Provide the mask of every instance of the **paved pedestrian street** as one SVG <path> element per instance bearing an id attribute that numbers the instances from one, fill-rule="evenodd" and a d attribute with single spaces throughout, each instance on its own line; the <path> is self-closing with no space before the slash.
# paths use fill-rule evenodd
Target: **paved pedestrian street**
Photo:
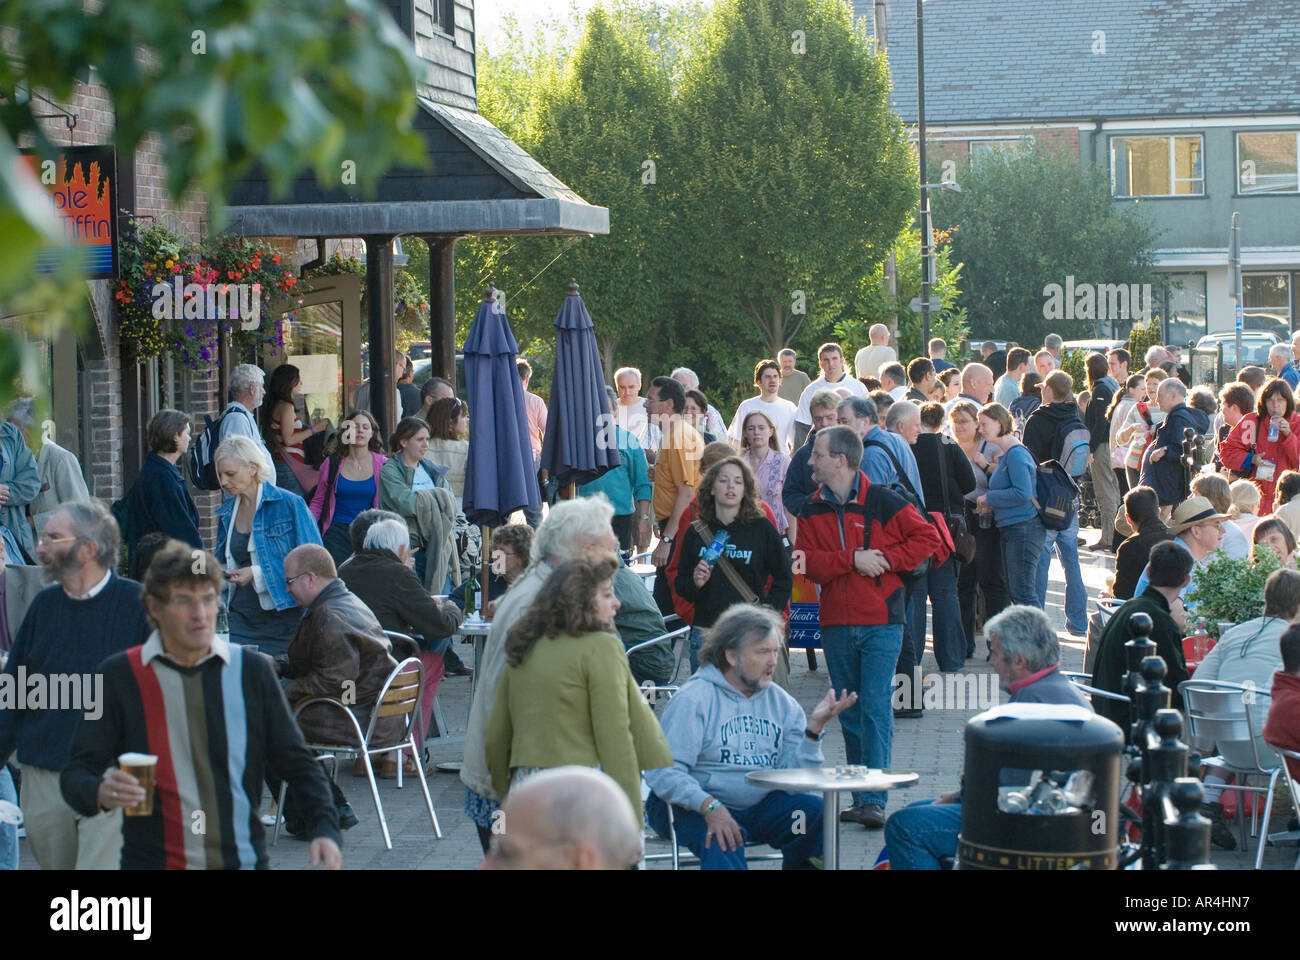
<path id="1" fill-rule="evenodd" d="M 341 763 L 339 781 L 361 821 L 343 836 L 344 869 L 474 869 L 483 859 L 475 828 L 463 813 L 465 789 L 456 774 L 439 772 L 430 776 L 430 788 L 444 838 L 435 840 L 418 782 L 408 778 L 400 791 L 393 780 L 379 781 L 394 847 L 386 851 L 365 778 L 352 778 L 350 762 Z M 891 793 L 887 813 L 906 804 L 958 788 L 963 762 L 963 727 L 979 709 L 927 709 L 922 719 L 896 721 L 893 754 L 893 768 L 914 771 L 921 777 L 915 787 Z M 841 825 L 841 869 L 871 869 L 884 843 L 884 831 L 868 831 L 855 824 Z M 1064 581 L 1058 565 L 1053 561 L 1047 608 L 1060 637 L 1063 670 L 1082 670 L 1084 641 L 1066 634 L 1063 611 Z M 824 658 L 819 652 L 817 670 L 810 671 L 803 651 L 792 652 L 790 688 L 807 712 L 824 696 L 829 682 Z M 440 702 L 453 734 L 463 732 L 470 688 L 469 678 L 447 678 L 440 688 Z M 276 846 L 268 848 L 272 869 L 305 869 L 308 865 L 307 845 L 283 835 Z M 1080 551 L 1080 561 L 1090 597 L 1095 597 L 1114 561 L 1109 554 Z M 960 674 L 975 676 L 978 693 L 997 688 L 996 676 L 984 659 L 988 649 L 980 637 L 975 656 Z M 1255 850 L 1253 837 L 1249 852 L 1212 850 L 1212 861 L 1221 869 L 1251 869 Z M 828 725 L 823 745 L 827 764 L 844 763 L 843 741 L 837 721 Z M 1294 844 L 1266 848 L 1264 869 L 1289 869 L 1297 856 Z M 459 760 L 460 744 L 430 747 L 434 762 Z M 1284 801 L 1275 803 L 1274 831 L 1284 829 L 1290 807 Z M 22 869 L 37 869 L 26 840 L 22 842 Z M 668 843 L 650 838 L 646 853 L 668 853 Z M 780 869 L 779 860 L 754 863 L 752 869 Z M 937 670 L 929 651 L 922 666 L 925 676 Z M 670 869 L 668 860 L 650 863 L 650 869 Z M 468 661 L 472 656 L 471 647 L 463 644 L 461 652 Z M 1084 530 L 1085 538 L 1096 531 Z M 967 680 L 959 689 L 969 689 Z"/>

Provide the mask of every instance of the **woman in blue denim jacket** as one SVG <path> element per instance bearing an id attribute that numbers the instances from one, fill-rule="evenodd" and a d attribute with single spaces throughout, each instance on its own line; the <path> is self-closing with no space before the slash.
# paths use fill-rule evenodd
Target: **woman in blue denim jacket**
<path id="1" fill-rule="evenodd" d="M 1000 534 L 1006 581 L 1012 603 L 1041 607 L 1037 590 L 1037 567 L 1044 547 L 1046 532 L 1035 505 L 1037 464 L 1033 456 L 1013 433 L 1014 424 L 1009 411 L 999 403 L 990 403 L 981 408 L 977 425 L 981 437 L 1001 450 L 996 467 L 989 481 L 987 493 L 976 500 L 977 511 L 981 513 L 992 511 Z"/>
<path id="2" fill-rule="evenodd" d="M 231 641 L 257 645 L 261 651 L 274 657 L 285 656 L 302 613 L 289 593 L 284 571 L 285 556 L 295 547 L 307 543 L 322 544 L 317 525 L 302 498 L 276 487 L 270 480 L 272 476 L 256 444 L 247 437 L 233 436 L 221 443 L 214 458 L 221 487 L 230 496 L 217 511 L 218 531 L 213 551 L 226 570 L 228 615 Z"/>

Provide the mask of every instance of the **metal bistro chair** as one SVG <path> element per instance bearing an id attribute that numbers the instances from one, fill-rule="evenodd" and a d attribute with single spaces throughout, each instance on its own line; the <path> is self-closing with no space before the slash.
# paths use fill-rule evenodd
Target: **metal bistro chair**
<path id="1" fill-rule="evenodd" d="M 1300 752 L 1286 749 L 1270 743 L 1269 746 L 1276 751 L 1283 758 L 1282 767 L 1282 773 L 1285 778 L 1293 810 L 1300 819 L 1300 799 L 1296 792 L 1296 782 L 1292 776 L 1286 762 L 1286 758 L 1300 760 Z M 1300 839 L 1300 830 L 1289 830 L 1282 832 L 1268 835 L 1268 842 L 1274 842 L 1280 840 Z M 1293 869 L 1300 870 L 1300 854 L 1298 854 Z"/>
<path id="2" fill-rule="evenodd" d="M 436 694 L 433 700 L 431 716 L 438 731 L 437 737 L 429 737 L 427 730 L 417 730 L 422 743 L 449 744 L 464 742 L 464 734 L 454 737 L 450 735 L 439 698 Z M 384 630 L 385 634 L 393 644 L 395 658 L 399 656 L 405 658 L 413 656 L 417 657 L 420 650 L 419 643 L 410 635 L 397 631 Z M 398 654 L 401 647 L 416 653 L 405 652 Z M 399 789 L 402 783 L 400 766 L 398 783 Z"/>
<path id="3" fill-rule="evenodd" d="M 1092 674 L 1066 671 L 1060 671 L 1061 675 L 1091 698 L 1100 698 L 1126 704 L 1130 703 L 1130 697 L 1092 686 Z"/>
<path id="4" fill-rule="evenodd" d="M 400 788 L 402 772 L 401 750 L 409 747 L 413 756 L 417 758 L 416 768 L 437 839 L 443 839 L 420 757 L 422 753 L 416 742 L 419 700 L 423 686 L 423 666 L 419 658 L 411 657 L 401 661 L 390 674 L 382 687 L 364 734 L 354 711 L 337 699 L 323 697 L 306 700 L 295 709 L 295 719 L 311 704 L 326 704 L 344 712 L 350 720 L 357 737 L 356 745 L 307 743 L 308 749 L 332 757 L 361 758 L 365 766 L 386 847 L 391 851 L 392 843 L 370 757 L 398 751 L 398 783 Z M 404 716 L 406 720 L 402 738 L 391 746 L 375 746 L 371 743 L 378 720 L 389 716 Z M 281 785 L 277 810 L 282 811 L 288 782 Z M 282 816 L 277 814 L 272 844 L 277 843 Z"/>
<path id="5" fill-rule="evenodd" d="M 643 821 L 643 847 L 646 840 L 667 842 L 670 851 L 661 853 L 643 853 L 642 862 L 670 860 L 672 870 L 679 871 L 683 862 L 688 864 L 699 863 L 699 858 L 691 852 L 682 852 L 676 835 L 674 814 L 672 805 L 666 803 L 669 837 L 663 838 L 658 836 L 648 822 L 644 814 L 645 804 L 651 792 L 643 776 L 641 782 Z M 764 853 L 750 851 L 767 845 L 748 841 L 745 845 L 746 854 L 745 858 L 746 862 L 754 862 L 780 860 L 784 857 L 780 851 Z"/>
<path id="6" fill-rule="evenodd" d="M 1263 725 L 1256 720 L 1267 715 L 1269 692 L 1226 681 L 1198 680 L 1193 678 L 1180 683 L 1178 688 L 1188 717 L 1191 737 L 1204 743 L 1215 743 L 1219 755 L 1201 759 L 1203 765 L 1220 772 L 1233 774 L 1242 782 L 1223 786 L 1223 790 L 1265 794 L 1264 823 L 1260 833 L 1254 868 L 1260 870 L 1276 784 L 1285 766 L 1274 750 L 1263 742 L 1260 732 Z M 1243 849 L 1248 851 L 1243 802 L 1237 802 L 1237 818 Z M 1249 776 L 1268 776 L 1268 787 L 1249 786 L 1244 782 Z M 1258 806 L 1252 812 L 1252 836 L 1258 831 Z M 1266 698 L 1261 710 L 1256 708 L 1255 697 Z"/>

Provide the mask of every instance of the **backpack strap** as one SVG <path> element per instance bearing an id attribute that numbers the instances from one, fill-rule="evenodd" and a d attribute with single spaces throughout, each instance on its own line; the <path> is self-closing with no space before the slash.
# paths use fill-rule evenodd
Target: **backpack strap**
<path id="1" fill-rule="evenodd" d="M 873 446 L 882 449 L 886 454 L 891 462 L 902 485 L 925 506 L 924 497 L 913 487 L 901 465 L 889 447 L 877 440 L 864 441 L 864 446 Z"/>

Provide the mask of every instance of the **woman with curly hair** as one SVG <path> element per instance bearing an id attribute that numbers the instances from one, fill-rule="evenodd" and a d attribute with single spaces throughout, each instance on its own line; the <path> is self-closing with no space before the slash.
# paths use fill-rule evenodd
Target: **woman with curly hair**
<path id="1" fill-rule="evenodd" d="M 366 411 L 355 410 L 350 413 L 326 447 L 327 456 L 320 468 L 310 510 L 319 523 L 322 541 L 336 565 L 342 564 L 353 552 L 348 528 L 356 516 L 364 510 L 379 507 L 379 480 L 381 471 L 388 458 L 384 455 L 379 426 L 373 415 Z"/>
<path id="2" fill-rule="evenodd" d="M 570 765 L 598 767 L 620 784 L 636 810 L 641 810 L 640 771 L 672 765 L 672 756 L 661 729 L 632 676 L 622 644 L 614 632 L 613 619 L 619 607 L 612 585 L 618 562 L 612 558 L 593 561 L 575 560 L 563 564 L 548 578 L 528 612 L 509 631 L 505 645 L 506 661 L 486 730 L 486 756 L 495 791 L 504 801 L 511 786 L 541 769 Z"/>
<path id="3" fill-rule="evenodd" d="M 783 613 L 793 588 L 792 569 L 779 533 L 760 506 L 756 480 L 746 461 L 735 455 L 718 461 L 703 474 L 698 493 L 699 515 L 681 536 L 681 560 L 673 588 L 684 599 L 694 604 L 694 622 L 690 637 L 691 669 L 698 669 L 698 651 L 708 631 L 727 608 L 737 603 L 759 603 Z M 720 556 L 712 561 L 705 555 L 711 543 L 725 532 L 727 539 Z M 724 563 L 736 577 L 727 573 Z"/>

